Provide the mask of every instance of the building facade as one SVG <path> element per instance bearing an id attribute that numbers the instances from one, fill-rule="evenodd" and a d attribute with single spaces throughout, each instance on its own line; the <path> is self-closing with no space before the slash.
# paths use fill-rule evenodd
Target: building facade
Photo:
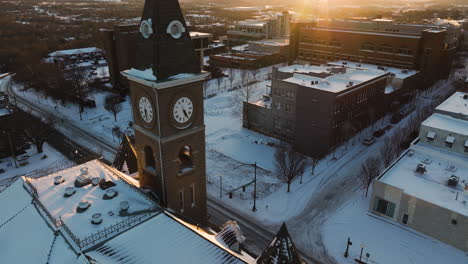
<path id="1" fill-rule="evenodd" d="M 378 215 L 390 219 L 449 244 L 466 252 L 468 247 L 468 184 L 468 94 L 457 92 L 436 108 L 435 113 L 423 122 L 420 129 L 419 137 L 404 154 L 380 175 L 373 185 L 373 192 L 369 210 Z"/>
<path id="2" fill-rule="evenodd" d="M 312 22 L 292 24 L 291 43 L 291 61 L 306 62 L 319 65 L 335 60 L 346 60 L 392 67 L 417 70 L 423 72 L 423 80 L 429 83 L 439 79 L 448 77 L 454 54 L 459 45 L 460 31 L 448 31 L 446 27 L 430 25 L 397 24 L 390 21 L 337 21 L 320 20 Z"/>
<path id="3" fill-rule="evenodd" d="M 266 39 L 282 38 L 289 37 L 290 33 L 290 23 L 291 17 L 289 13 L 285 11 L 278 15 L 274 18 L 265 19 L 261 20 L 250 20 L 240 21 L 235 25 L 233 29 L 227 32 L 229 45 L 232 46 L 243 44 L 252 41 Z"/>
<path id="4" fill-rule="evenodd" d="M 378 70 L 349 68 L 342 66 L 314 66 L 293 65 L 273 70 L 271 89 L 271 94 L 266 96 L 259 102 L 244 104 L 244 127 L 293 143 L 296 150 L 306 155 L 314 157 L 322 157 L 374 120 L 382 116 L 386 109 L 383 103 L 390 73 Z"/>

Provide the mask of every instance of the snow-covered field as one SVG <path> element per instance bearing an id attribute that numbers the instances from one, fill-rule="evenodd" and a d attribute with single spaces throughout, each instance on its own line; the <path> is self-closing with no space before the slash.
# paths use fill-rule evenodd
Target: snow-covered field
<path id="1" fill-rule="evenodd" d="M 36 148 L 33 146 L 27 150 L 26 155 L 30 156 L 27 160 L 28 164 L 24 166 L 16 168 L 15 163 L 12 157 L 0 159 L 0 167 L 6 171 L 0 174 L 0 180 L 10 178 L 15 176 L 24 174 L 32 171 L 40 169 L 49 168 L 53 166 L 63 162 L 68 161 L 68 159 L 52 147 L 45 143 L 43 147 L 43 153 L 37 153 Z M 44 155 L 48 157 L 43 159 Z"/>
<path id="2" fill-rule="evenodd" d="M 13 88 L 18 95 L 29 100 L 39 106 L 44 107 L 55 114 L 55 116 L 61 119 L 68 120 L 88 131 L 99 138 L 113 145 L 117 146 L 120 144 L 120 140 L 113 135 L 112 130 L 113 126 L 118 126 L 122 132 L 129 131 L 129 121 L 132 121 L 132 115 L 131 111 L 130 98 L 126 96 L 126 101 L 122 103 L 122 110 L 118 113 L 116 123 L 112 114 L 104 108 L 105 97 L 112 93 L 103 91 L 95 92 L 91 93 L 91 97 L 96 101 L 96 108 L 86 108 L 82 114 L 82 120 L 80 120 L 79 108 L 77 105 L 69 103 L 63 106 L 51 98 L 46 98 L 41 94 L 36 93 L 34 90 L 29 90 L 23 91 L 23 87 L 14 83 Z"/>
<path id="3" fill-rule="evenodd" d="M 359 257 L 361 249 L 361 243 L 365 245 L 363 252 L 363 260 L 368 260 L 365 257 L 366 253 L 371 254 L 368 263 L 377 263 L 382 264 L 389 263 L 406 263 L 410 264 L 417 263 L 446 263 L 457 264 L 468 263 L 468 257 L 462 251 L 434 239 L 416 231 L 392 221 L 377 216 L 368 212 L 370 195 L 367 199 L 358 192 L 333 214 L 328 216 L 330 220 L 326 222 L 323 228 L 324 242 L 330 253 L 340 263 L 357 263 L 353 260 Z M 350 237 L 353 244 L 350 248 L 348 259 L 343 257 L 348 237 Z"/>

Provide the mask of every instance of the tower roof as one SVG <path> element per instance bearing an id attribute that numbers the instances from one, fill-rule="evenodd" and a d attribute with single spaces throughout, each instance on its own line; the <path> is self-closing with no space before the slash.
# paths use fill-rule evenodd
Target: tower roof
<path id="1" fill-rule="evenodd" d="M 136 59 L 137 68 L 143 71 L 151 68 L 156 80 L 164 80 L 169 78 L 169 77 L 185 73 L 200 73 L 200 65 L 197 59 L 193 44 L 178 2 L 178 0 L 145 0 L 144 11 L 141 19 L 140 28 L 141 33 L 138 41 Z"/>
<path id="2" fill-rule="evenodd" d="M 274 263 L 289 264 L 298 264 L 302 263 L 292 240 L 287 230 L 286 224 L 283 223 L 279 231 L 270 244 L 262 253 L 260 257 L 256 260 L 258 264 L 270 264 Z"/>

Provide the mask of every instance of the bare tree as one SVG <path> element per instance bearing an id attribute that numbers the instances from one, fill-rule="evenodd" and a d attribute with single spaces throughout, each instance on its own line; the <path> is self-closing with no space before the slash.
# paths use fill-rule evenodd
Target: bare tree
<path id="1" fill-rule="evenodd" d="M 379 167 L 380 163 L 378 159 L 374 157 L 370 157 L 361 165 L 360 174 L 360 178 L 362 182 L 363 186 L 365 190 L 365 195 L 367 198 L 368 192 L 368 190 L 372 182 L 379 174 Z"/>
<path id="2" fill-rule="evenodd" d="M 242 87 L 247 86 L 247 85 L 249 81 L 249 71 L 246 69 L 240 69 L 241 85 Z"/>
<path id="3" fill-rule="evenodd" d="M 23 131 L 26 138 L 35 146 L 38 153 L 43 153 L 43 146 L 45 142 L 51 133 L 56 119 L 51 117 L 44 118 L 43 120 L 32 120 L 28 118 L 27 113 L 18 112 L 18 114 L 16 118 L 19 122 L 18 123 Z"/>
<path id="4" fill-rule="evenodd" d="M 311 175 L 314 175 L 314 172 L 317 165 L 319 161 L 319 159 L 317 158 L 311 157 L 310 162 L 312 168 L 311 171 Z"/>
<path id="5" fill-rule="evenodd" d="M 82 69 L 78 68 L 74 68 L 69 71 L 69 77 L 71 81 L 72 87 L 72 97 L 77 100 L 79 107 L 80 120 L 82 120 L 82 114 L 84 111 L 85 101 L 87 96 L 87 92 L 86 90 L 87 84 L 86 71 Z"/>
<path id="6" fill-rule="evenodd" d="M 218 95 L 219 94 L 221 85 L 222 83 L 222 77 L 220 77 L 216 79 L 218 91 Z"/>
<path id="7" fill-rule="evenodd" d="M 256 79 L 260 76 L 258 76 L 260 72 L 261 71 L 257 68 L 252 69 L 250 70 L 250 74 L 252 78 L 254 81 L 258 81 L 258 79 Z"/>
<path id="8" fill-rule="evenodd" d="M 395 151 L 392 149 L 396 147 L 391 141 L 390 137 L 385 137 L 383 146 L 380 149 L 380 153 L 384 163 L 384 166 L 387 167 L 390 165 L 393 160 L 395 156 Z"/>
<path id="9" fill-rule="evenodd" d="M 118 96 L 113 95 L 109 95 L 105 97 L 105 104 L 104 106 L 107 111 L 111 112 L 114 116 L 114 120 L 116 123 L 117 119 L 117 115 L 122 109 L 121 98 Z"/>
<path id="10" fill-rule="evenodd" d="M 234 89 L 233 88 L 233 83 L 235 79 L 235 76 L 237 72 L 237 70 L 233 68 L 229 68 L 228 77 L 228 79 L 230 83 L 230 90 Z"/>
<path id="11" fill-rule="evenodd" d="M 304 171 L 306 160 L 304 156 L 294 151 L 291 145 L 280 145 L 276 150 L 274 155 L 274 159 L 276 170 L 280 176 L 287 184 L 287 192 L 290 192 L 290 186 L 293 179 Z"/>

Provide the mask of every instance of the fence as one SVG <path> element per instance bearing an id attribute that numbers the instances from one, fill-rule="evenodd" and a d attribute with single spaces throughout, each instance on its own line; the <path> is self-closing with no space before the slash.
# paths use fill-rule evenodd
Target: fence
<path id="1" fill-rule="evenodd" d="M 84 158 L 79 161 L 64 161 L 55 166 L 47 168 L 42 169 L 38 169 L 25 174 L 23 176 L 34 179 L 40 178 L 60 171 L 73 167 L 82 162 L 85 162 L 90 160 L 86 158 Z"/>

